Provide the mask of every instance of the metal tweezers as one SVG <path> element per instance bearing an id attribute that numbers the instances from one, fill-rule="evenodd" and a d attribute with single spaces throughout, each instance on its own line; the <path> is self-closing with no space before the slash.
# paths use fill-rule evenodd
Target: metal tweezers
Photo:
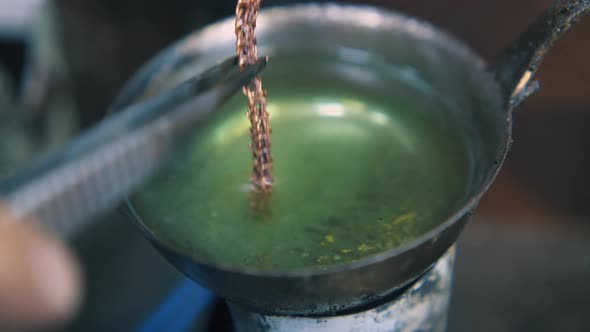
<path id="1" fill-rule="evenodd" d="M 242 71 L 238 69 L 237 58 L 233 57 L 223 62 L 165 92 L 148 100 L 139 102 L 121 111 L 110 115 L 94 127 L 83 133 L 60 150 L 52 154 L 0 185 L 0 200 L 17 219 L 29 220 L 63 237 L 69 237 L 95 221 L 99 215 L 112 209 L 130 193 L 156 172 L 170 157 L 170 153 L 184 136 L 193 132 L 206 116 L 218 108 L 242 87 L 250 82 L 267 64 L 265 57 Z"/>

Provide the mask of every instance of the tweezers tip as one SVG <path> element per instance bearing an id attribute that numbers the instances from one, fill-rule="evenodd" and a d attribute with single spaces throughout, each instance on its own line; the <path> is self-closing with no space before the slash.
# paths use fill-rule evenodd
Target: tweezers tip
<path id="1" fill-rule="evenodd" d="M 262 56 L 264 57 L 259 57 L 258 61 L 256 62 L 256 66 L 258 71 L 262 70 L 269 62 L 269 57 L 267 56 Z"/>

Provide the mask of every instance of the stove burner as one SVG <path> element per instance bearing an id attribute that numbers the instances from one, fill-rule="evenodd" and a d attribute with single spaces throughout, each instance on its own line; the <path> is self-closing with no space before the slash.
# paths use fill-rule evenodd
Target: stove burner
<path id="1" fill-rule="evenodd" d="M 240 305 L 229 303 L 232 317 L 235 324 L 235 330 L 239 332 L 268 332 L 329 331 L 348 332 L 357 331 L 392 332 L 442 332 L 446 330 L 448 306 L 449 304 L 455 252 L 454 246 L 447 253 L 436 262 L 432 268 L 417 280 L 398 296 L 385 303 L 372 303 L 365 306 L 363 311 L 358 311 L 347 313 L 342 313 L 336 316 L 274 316 L 252 311 Z"/>
<path id="2" fill-rule="evenodd" d="M 320 317 L 299 317 L 271 316 L 249 311 L 236 304 L 229 304 L 233 320 L 239 324 L 233 327 L 227 303 L 216 298 L 212 293 L 187 279 L 183 280 L 153 314 L 135 330 L 139 332 L 165 331 L 176 332 L 197 332 L 212 331 L 219 332 L 242 331 L 257 331 L 264 332 L 283 331 L 287 332 L 304 330 L 331 331 L 365 330 L 389 332 L 423 331 L 436 332 L 445 330 L 447 311 L 449 302 L 455 249 L 453 248 L 427 272 L 395 298 L 386 303 L 381 302 L 368 305 L 361 311 L 342 313 L 338 316 Z"/>

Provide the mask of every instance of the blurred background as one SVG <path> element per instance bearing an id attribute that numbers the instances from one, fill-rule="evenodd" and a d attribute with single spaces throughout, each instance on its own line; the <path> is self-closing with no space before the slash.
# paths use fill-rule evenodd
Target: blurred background
<path id="1" fill-rule="evenodd" d="M 501 174 L 479 207 L 473 221 L 461 237 L 448 331 L 590 331 L 590 210 L 588 186 L 590 182 L 590 73 L 590 18 L 578 25 L 550 52 L 540 70 L 541 91 L 518 109 L 515 116 L 514 145 Z M 102 117 L 120 88 L 139 66 L 164 46 L 192 30 L 234 13 L 235 0 L 0 0 L 0 176 L 7 176 L 34 157 L 62 144 L 73 135 Z M 89 279 L 88 297 L 80 315 L 68 329 L 75 331 L 127 331 L 150 312 L 180 278 L 115 211 L 104 224 L 74 243 Z M 428 20 L 464 40 L 489 61 L 539 13 L 550 4 L 551 0 L 506 0 L 484 1 L 458 0 L 421 1 L 401 0 L 359 1 L 397 10 Z M 289 2 L 265 0 L 262 7 Z"/>

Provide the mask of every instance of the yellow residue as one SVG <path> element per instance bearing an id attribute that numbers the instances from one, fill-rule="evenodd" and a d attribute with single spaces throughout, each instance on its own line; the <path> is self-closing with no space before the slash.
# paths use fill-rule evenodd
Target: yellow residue
<path id="1" fill-rule="evenodd" d="M 373 249 L 375 248 L 366 244 L 361 244 L 363 245 L 359 245 L 357 248 L 358 251 L 368 251 Z"/>
<path id="2" fill-rule="evenodd" d="M 411 222 L 415 220 L 416 216 L 417 215 L 413 212 L 410 212 L 403 214 L 394 219 L 393 219 L 391 223 L 395 225 L 405 222 Z"/>
<path id="3" fill-rule="evenodd" d="M 329 243 L 334 243 L 335 241 L 334 236 L 332 234 L 329 234 L 325 235 L 325 240 Z"/>

